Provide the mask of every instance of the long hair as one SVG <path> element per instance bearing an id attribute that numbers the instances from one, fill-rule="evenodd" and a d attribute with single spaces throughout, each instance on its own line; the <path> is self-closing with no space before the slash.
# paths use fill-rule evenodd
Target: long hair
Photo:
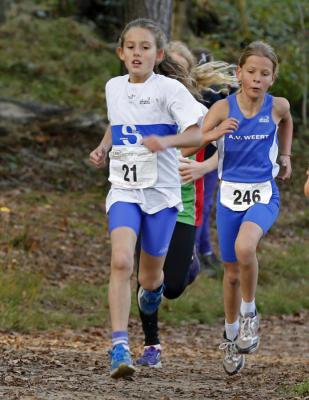
<path id="1" fill-rule="evenodd" d="M 190 73 L 181 65 L 174 60 L 167 49 L 165 52 L 164 58 L 161 63 L 156 66 L 154 71 L 159 74 L 161 74 L 173 79 L 180 81 L 190 92 L 197 100 L 201 100 L 201 95 L 198 90 L 195 82 Z"/>
<path id="2" fill-rule="evenodd" d="M 223 92 L 228 93 L 231 86 L 238 86 L 237 77 L 236 79 L 235 70 L 236 66 L 222 61 L 201 62 L 197 65 L 196 58 L 186 45 L 182 42 L 178 41 L 170 41 L 165 48 L 167 54 L 175 53 L 185 59 L 188 65 L 189 71 L 189 75 L 185 80 L 186 82 L 190 82 L 189 87 L 192 89 L 188 89 L 198 98 L 201 98 L 200 93 L 207 90 L 215 92 Z M 207 50 L 207 56 L 211 59 L 209 50 L 204 49 L 204 54 Z M 187 87 L 189 86 L 185 83 L 184 83 Z"/>
<path id="3" fill-rule="evenodd" d="M 205 90 L 209 90 L 215 92 L 221 92 L 228 93 L 231 87 L 238 87 L 238 82 L 235 73 L 236 66 L 222 61 L 211 61 L 203 64 L 194 66 L 191 73 L 199 91 Z"/>
<path id="4" fill-rule="evenodd" d="M 188 65 L 189 72 L 191 72 L 192 68 L 197 64 L 197 61 L 194 55 L 184 43 L 180 41 L 171 41 L 166 45 L 165 49 L 169 54 L 174 53 L 178 54 L 180 56 L 185 59 Z"/>

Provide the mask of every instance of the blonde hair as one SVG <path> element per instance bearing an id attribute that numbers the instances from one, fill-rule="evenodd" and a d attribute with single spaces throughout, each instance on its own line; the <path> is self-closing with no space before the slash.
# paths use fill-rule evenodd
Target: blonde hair
<path id="1" fill-rule="evenodd" d="M 169 54 L 174 53 L 175 53 L 184 58 L 188 64 L 189 70 L 190 73 L 192 69 L 196 63 L 196 59 L 192 53 L 186 45 L 180 41 L 171 41 L 166 45 L 165 49 Z"/>
<path id="2" fill-rule="evenodd" d="M 279 65 L 278 58 L 273 48 L 268 44 L 262 41 L 254 41 L 249 44 L 244 50 L 241 55 L 238 63 L 240 67 L 242 67 L 250 56 L 260 56 L 268 58 L 272 63 L 273 65 L 273 73 L 275 78 L 277 77 L 279 70 Z"/>
<path id="3" fill-rule="evenodd" d="M 228 93 L 231 86 L 238 86 L 238 82 L 235 74 L 235 70 L 236 66 L 222 61 L 212 61 L 200 65 L 194 66 L 191 73 L 196 83 L 198 90 L 208 90 L 216 92 L 224 92 Z M 213 86 L 219 86 L 217 91 L 211 88 Z"/>
<path id="4" fill-rule="evenodd" d="M 207 90 L 215 92 L 224 92 L 228 93 L 230 89 L 230 86 L 238 86 L 238 82 L 235 73 L 236 66 L 220 61 L 213 61 L 197 65 L 196 58 L 186 45 L 182 42 L 178 41 L 171 41 L 165 47 L 167 54 L 175 53 L 182 57 L 187 61 L 189 68 L 189 72 L 191 80 L 191 85 L 195 88 L 195 92 L 200 92 L 204 90 Z M 218 90 L 215 90 L 210 86 L 216 86 Z"/>

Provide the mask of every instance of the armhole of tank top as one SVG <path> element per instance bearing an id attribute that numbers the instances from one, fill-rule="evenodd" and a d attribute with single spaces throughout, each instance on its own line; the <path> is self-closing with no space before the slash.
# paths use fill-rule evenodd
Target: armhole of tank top
<path id="1" fill-rule="evenodd" d="M 228 107 L 228 111 L 227 118 L 230 118 L 231 116 L 232 111 L 235 110 L 236 104 L 235 106 L 236 98 L 234 94 L 229 96 L 224 99 L 227 101 Z"/>
<path id="2" fill-rule="evenodd" d="M 276 127 L 278 127 L 278 123 L 275 122 L 273 114 L 274 110 L 274 97 L 271 95 L 267 93 L 269 104 L 270 102 L 269 106 L 271 110 L 270 113 L 271 119 L 273 123 Z"/>

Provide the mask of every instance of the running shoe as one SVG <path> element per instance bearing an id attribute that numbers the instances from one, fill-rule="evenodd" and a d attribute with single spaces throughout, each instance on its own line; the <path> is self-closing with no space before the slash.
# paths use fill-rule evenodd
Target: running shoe
<path id="1" fill-rule="evenodd" d="M 109 351 L 111 366 L 110 377 L 117 379 L 123 377 L 128 377 L 133 375 L 135 371 L 132 361 L 130 351 L 121 344 L 117 344 L 113 349 Z"/>
<path id="2" fill-rule="evenodd" d="M 243 354 L 249 354 L 254 352 L 258 349 L 259 345 L 259 337 L 258 333 L 259 325 L 259 317 L 257 313 L 249 313 L 244 316 L 240 316 L 240 332 L 236 343 L 238 348 L 238 351 Z"/>
<path id="3" fill-rule="evenodd" d="M 162 284 L 161 288 L 155 291 L 151 291 L 144 289 L 141 286 L 139 289 L 137 299 L 138 297 L 138 304 L 140 309 L 144 314 L 149 315 L 153 314 L 158 308 L 161 302 L 163 294 L 164 286 Z"/>
<path id="4" fill-rule="evenodd" d="M 144 348 L 144 352 L 142 356 L 137 359 L 136 364 L 140 366 L 147 366 L 153 368 L 160 368 L 162 367 L 161 358 L 161 350 L 153 346 L 148 346 Z"/>
<path id="5" fill-rule="evenodd" d="M 239 353 L 235 340 L 233 341 L 226 339 L 226 341 L 220 344 L 219 349 L 224 351 L 223 366 L 223 367 L 225 371 L 228 375 L 234 375 L 238 373 L 243 369 L 245 362 L 245 357 L 244 355 Z"/>

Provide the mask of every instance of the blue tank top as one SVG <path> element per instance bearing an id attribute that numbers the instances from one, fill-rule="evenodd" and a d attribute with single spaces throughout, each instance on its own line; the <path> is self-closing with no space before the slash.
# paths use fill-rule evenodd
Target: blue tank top
<path id="1" fill-rule="evenodd" d="M 229 105 L 229 117 L 236 118 L 239 122 L 239 126 L 238 130 L 231 134 L 226 134 L 217 141 L 219 158 L 218 173 L 219 178 L 225 181 L 246 183 L 263 182 L 271 180 L 278 175 L 279 167 L 276 161 L 278 153 L 278 144 L 277 131 L 278 127 L 274 122 L 272 118 L 273 97 L 266 93 L 263 103 L 259 112 L 253 118 L 246 118 L 241 111 L 238 104 L 236 94 L 232 94 L 226 98 Z"/>

